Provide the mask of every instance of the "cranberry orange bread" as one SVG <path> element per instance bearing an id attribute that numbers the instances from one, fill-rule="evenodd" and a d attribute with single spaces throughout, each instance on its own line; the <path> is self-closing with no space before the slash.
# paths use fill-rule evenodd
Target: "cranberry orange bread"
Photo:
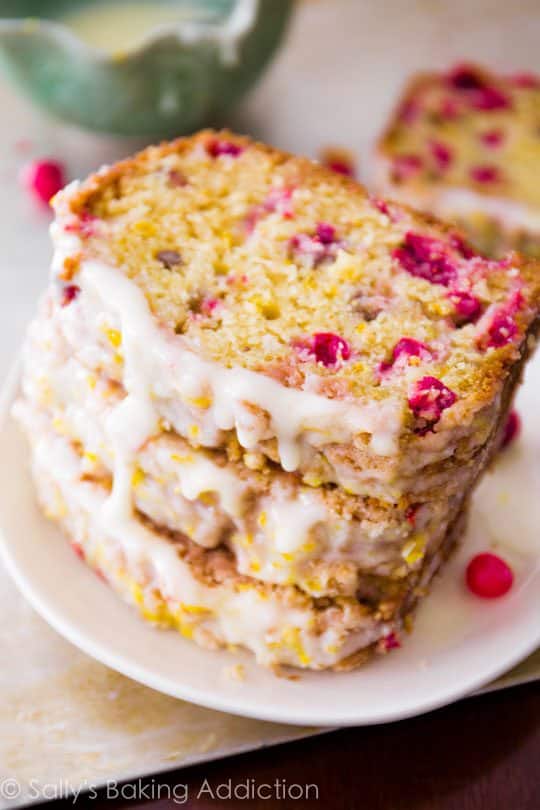
<path id="1" fill-rule="evenodd" d="M 540 103 L 540 79 L 530 74 L 499 76 L 473 65 L 463 64 L 446 73 L 423 74 L 411 80 L 378 147 L 376 158 L 376 182 L 379 192 L 461 225 L 479 250 L 494 257 L 512 248 L 540 257 L 540 132 L 538 126 L 538 111 Z"/>
<path id="2" fill-rule="evenodd" d="M 457 537 L 472 486 L 492 456 L 526 355 L 532 344 L 539 309 L 540 277 L 534 264 L 512 255 L 495 263 L 473 253 L 457 234 L 403 207 L 368 198 L 358 185 L 334 172 L 227 133 L 205 133 L 150 149 L 63 191 L 56 200 L 55 253 L 51 285 L 27 340 L 21 398 L 15 410 L 31 441 L 38 493 L 47 513 L 64 527 L 83 556 L 152 620 L 177 626 L 205 645 L 244 644 L 264 663 L 320 668 L 357 664 L 369 650 L 384 652 L 395 644 L 404 622 Z"/>

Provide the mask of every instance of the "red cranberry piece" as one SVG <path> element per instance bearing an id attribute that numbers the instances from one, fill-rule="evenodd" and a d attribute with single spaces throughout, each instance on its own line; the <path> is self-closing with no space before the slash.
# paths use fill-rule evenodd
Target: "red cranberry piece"
<path id="1" fill-rule="evenodd" d="M 418 357 L 424 360 L 432 360 L 433 354 L 429 348 L 422 342 L 413 338 L 407 337 L 402 337 L 395 346 L 393 352 L 393 356 L 394 362 L 402 356 L 410 357 L 411 356 Z"/>
<path id="2" fill-rule="evenodd" d="M 323 332 L 321 333 L 316 333 L 312 336 L 309 348 L 309 353 L 315 356 L 317 362 L 321 362 L 326 367 L 333 367 L 341 360 L 349 360 L 351 353 L 350 348 L 347 342 L 343 338 L 333 333 Z"/>
<path id="3" fill-rule="evenodd" d="M 426 345 L 420 340 L 416 340 L 416 338 L 400 338 L 394 347 L 393 356 L 395 361 L 404 354 L 408 357 L 421 357 L 425 360 L 430 360 L 433 355 Z"/>
<path id="4" fill-rule="evenodd" d="M 24 185 L 42 202 L 48 204 L 53 196 L 61 190 L 66 185 L 66 180 L 64 167 L 60 162 L 53 160 L 36 160 L 27 165 L 22 171 L 21 178 Z"/>
<path id="5" fill-rule="evenodd" d="M 201 313 L 207 316 L 211 316 L 215 310 L 221 303 L 219 299 L 213 298 L 204 298 L 201 302 L 200 309 Z"/>
<path id="6" fill-rule="evenodd" d="M 480 111 L 490 111 L 510 108 L 511 104 L 509 98 L 503 93 L 495 87 L 486 86 L 480 89 L 476 90 L 470 94 L 470 103 L 473 108 Z"/>
<path id="7" fill-rule="evenodd" d="M 374 207 L 381 213 L 391 218 L 391 216 L 388 204 L 383 200 L 376 198 L 371 198 L 371 202 Z"/>
<path id="8" fill-rule="evenodd" d="M 382 645 L 384 650 L 387 651 L 401 647 L 401 643 L 395 633 L 392 632 L 382 638 Z"/>
<path id="9" fill-rule="evenodd" d="M 467 64 L 458 64 L 447 75 L 447 81 L 452 87 L 458 90 L 470 90 L 477 89 L 484 86 L 484 82 L 483 78 L 475 67 Z"/>
<path id="10" fill-rule="evenodd" d="M 482 184 L 490 184 L 499 181 L 501 178 L 499 169 L 495 166 L 485 165 L 482 165 L 471 168 L 470 172 L 470 176 L 473 181 Z"/>
<path id="11" fill-rule="evenodd" d="M 449 167 L 453 159 L 453 152 L 449 146 L 439 141 L 432 141 L 430 144 L 430 148 L 434 159 L 439 169 L 444 170 Z"/>
<path id="12" fill-rule="evenodd" d="M 512 315 L 505 311 L 499 311 L 494 316 L 488 329 L 487 336 L 487 340 L 482 341 L 486 348 L 499 348 L 504 346 L 511 342 L 517 333 L 517 325 Z"/>
<path id="13" fill-rule="evenodd" d="M 511 589 L 514 579 L 514 575 L 510 566 L 500 557 L 490 552 L 486 552 L 475 555 L 470 561 L 466 570 L 466 582 L 470 591 L 477 596 L 488 599 L 501 597 Z"/>
<path id="14" fill-rule="evenodd" d="M 453 282 L 456 276 L 456 269 L 447 254 L 448 250 L 447 245 L 439 240 L 431 237 L 409 231 L 405 236 L 405 240 L 402 246 L 395 249 L 392 254 L 406 272 L 416 277 L 422 278 L 428 281 L 446 286 Z"/>
<path id="15" fill-rule="evenodd" d="M 433 359 L 433 353 L 424 343 L 413 338 L 407 337 L 403 337 L 398 341 L 393 350 L 391 363 L 381 363 L 379 367 L 379 372 L 384 373 L 393 368 L 406 368 L 409 357 L 415 357 L 425 361 L 429 361 Z"/>
<path id="16" fill-rule="evenodd" d="M 507 418 L 501 443 L 501 450 L 507 447 L 517 439 L 521 430 L 521 421 L 519 415 L 516 410 L 511 410 Z"/>
<path id="17" fill-rule="evenodd" d="M 328 245 L 334 243 L 336 240 L 336 233 L 335 228 L 331 225 L 325 222 L 321 222 L 317 224 L 316 231 L 316 235 L 320 242 L 324 245 Z"/>
<path id="18" fill-rule="evenodd" d="M 495 148 L 501 145 L 504 139 L 504 132 L 500 129 L 496 129 L 492 130 L 488 130 L 480 135 L 480 139 L 482 143 L 490 148 Z"/>
<path id="19" fill-rule="evenodd" d="M 416 432 L 424 433 L 440 420 L 442 412 L 453 405 L 457 398 L 456 394 L 438 379 L 431 376 L 426 376 L 417 381 L 409 397 L 408 402 L 411 409 L 415 417 L 424 420 L 429 424 L 421 429 Z"/>
<path id="20" fill-rule="evenodd" d="M 206 150 L 211 157 L 216 158 L 222 156 L 238 157 L 244 150 L 241 146 L 230 141 L 225 140 L 213 139 L 206 144 Z"/>
<path id="21" fill-rule="evenodd" d="M 75 300 L 81 291 L 78 285 L 70 284 L 63 287 L 61 294 L 60 305 L 63 307 L 68 306 L 71 302 Z"/>
<path id="22" fill-rule="evenodd" d="M 456 313 L 456 321 L 461 325 L 469 323 L 474 323 L 479 317 L 482 311 L 482 305 L 480 301 L 476 296 L 469 292 L 456 290 L 449 293 L 449 297 L 454 304 Z"/>
<path id="23" fill-rule="evenodd" d="M 466 65 L 458 65 L 448 74 L 447 79 L 451 86 L 465 95 L 468 101 L 473 108 L 479 110 L 488 111 L 507 108 L 511 105 L 509 98 L 497 88 L 487 84 L 484 78 L 481 74 L 474 66 Z"/>
<path id="24" fill-rule="evenodd" d="M 371 197 L 370 199 L 371 203 L 380 213 L 385 215 L 393 222 L 397 222 L 404 217 L 404 213 L 390 203 L 380 199 Z"/>

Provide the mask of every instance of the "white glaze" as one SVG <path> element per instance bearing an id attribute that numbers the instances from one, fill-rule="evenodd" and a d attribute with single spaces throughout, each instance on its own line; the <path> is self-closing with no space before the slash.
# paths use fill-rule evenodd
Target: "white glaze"
<path id="1" fill-rule="evenodd" d="M 177 554 L 173 544 L 163 539 L 134 520 L 123 526 L 121 531 L 109 522 L 103 524 L 104 494 L 99 486 L 80 480 L 80 460 L 64 438 L 37 431 L 35 423 L 26 425 L 33 446 L 33 469 L 42 502 L 52 513 L 57 507 L 59 494 L 64 506 L 64 513 L 60 518 L 74 540 L 81 544 L 87 556 L 113 580 L 122 555 L 127 574 L 134 584 L 140 585 L 138 571 L 153 570 L 152 582 L 142 585 L 143 593 L 150 597 L 156 587 L 175 604 L 188 606 L 189 622 L 195 630 L 194 638 L 200 643 L 241 644 L 251 650 L 262 664 L 286 663 L 317 668 L 330 666 L 355 650 L 371 644 L 390 630 L 389 625 L 378 624 L 367 615 L 352 632 L 345 632 L 346 615 L 334 617 L 333 624 L 320 634 L 313 632 L 314 613 L 310 607 L 294 607 L 270 592 L 261 595 L 254 589 L 235 590 L 233 580 L 211 587 L 195 577 L 189 566 Z M 292 631 L 296 644 L 282 643 Z M 131 600 L 128 580 L 124 595 Z M 196 612 L 189 612 L 189 607 L 197 608 Z"/>
<path id="2" fill-rule="evenodd" d="M 247 487 L 236 475 L 226 468 L 218 466 L 196 452 L 192 452 L 179 460 L 174 456 L 173 463 L 184 469 L 179 472 L 178 485 L 181 494 L 189 500 L 195 500 L 202 494 L 208 492 L 217 492 L 221 506 L 230 517 L 236 518 L 241 516 L 243 497 Z"/>
<path id="3" fill-rule="evenodd" d="M 272 498 L 268 504 L 268 518 L 274 537 L 275 549 L 281 553 L 294 553 L 299 551 L 308 538 L 312 530 L 316 525 L 329 519 L 328 513 L 322 502 L 308 493 L 300 492 L 295 499 L 286 498 L 282 499 Z"/>

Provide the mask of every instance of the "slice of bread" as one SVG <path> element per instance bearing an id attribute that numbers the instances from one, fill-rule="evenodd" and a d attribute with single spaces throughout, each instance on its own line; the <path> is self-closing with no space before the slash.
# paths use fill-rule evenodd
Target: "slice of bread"
<path id="1" fill-rule="evenodd" d="M 535 326 L 540 296 L 539 267 L 512 254 L 500 262 L 486 261 L 471 250 L 456 233 L 403 207 L 370 199 L 356 183 L 317 165 L 227 133 L 205 133 L 150 149 L 65 190 L 56 200 L 57 222 L 53 227 L 59 315 L 74 350 L 85 356 L 85 343 L 99 342 L 108 375 L 122 378 L 125 365 L 138 368 L 138 383 L 151 392 L 154 410 L 189 441 L 209 446 L 224 445 L 232 432 L 246 451 L 259 451 L 288 470 L 300 470 L 309 484 L 333 482 L 350 490 L 394 501 L 425 480 L 431 490 L 433 477 L 443 472 L 442 485 L 448 485 L 485 443 L 496 420 L 502 391 Z"/>

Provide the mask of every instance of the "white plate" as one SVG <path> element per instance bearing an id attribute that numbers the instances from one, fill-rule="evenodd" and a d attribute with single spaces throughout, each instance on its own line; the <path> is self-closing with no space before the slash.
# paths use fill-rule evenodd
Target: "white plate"
<path id="1" fill-rule="evenodd" d="M 392 721 L 425 712 L 458 699 L 495 678 L 534 650 L 540 642 L 540 457 L 540 358 L 529 370 L 527 384 L 520 393 L 518 406 L 524 418 L 524 430 L 519 442 L 505 453 L 494 474 L 488 476 L 476 494 L 472 518 L 464 544 L 452 559 L 419 612 L 414 632 L 401 649 L 352 673 L 302 673 L 298 680 L 282 679 L 257 667 L 249 655 L 205 651 L 171 631 L 158 630 L 147 625 L 86 567 L 79 562 L 57 529 L 40 515 L 34 500 L 25 441 L 7 413 L 18 383 L 14 373 L 0 405 L 0 548 L 9 571 L 34 608 L 60 633 L 91 656 L 122 673 L 157 690 L 210 708 L 262 719 L 306 725 L 357 725 Z M 495 547 L 514 567 L 517 582 L 508 597 L 487 602 L 471 596 L 463 586 L 463 570 L 473 552 Z M 241 660 L 246 667 L 246 680 L 237 682 L 225 673 L 228 666 Z"/>

